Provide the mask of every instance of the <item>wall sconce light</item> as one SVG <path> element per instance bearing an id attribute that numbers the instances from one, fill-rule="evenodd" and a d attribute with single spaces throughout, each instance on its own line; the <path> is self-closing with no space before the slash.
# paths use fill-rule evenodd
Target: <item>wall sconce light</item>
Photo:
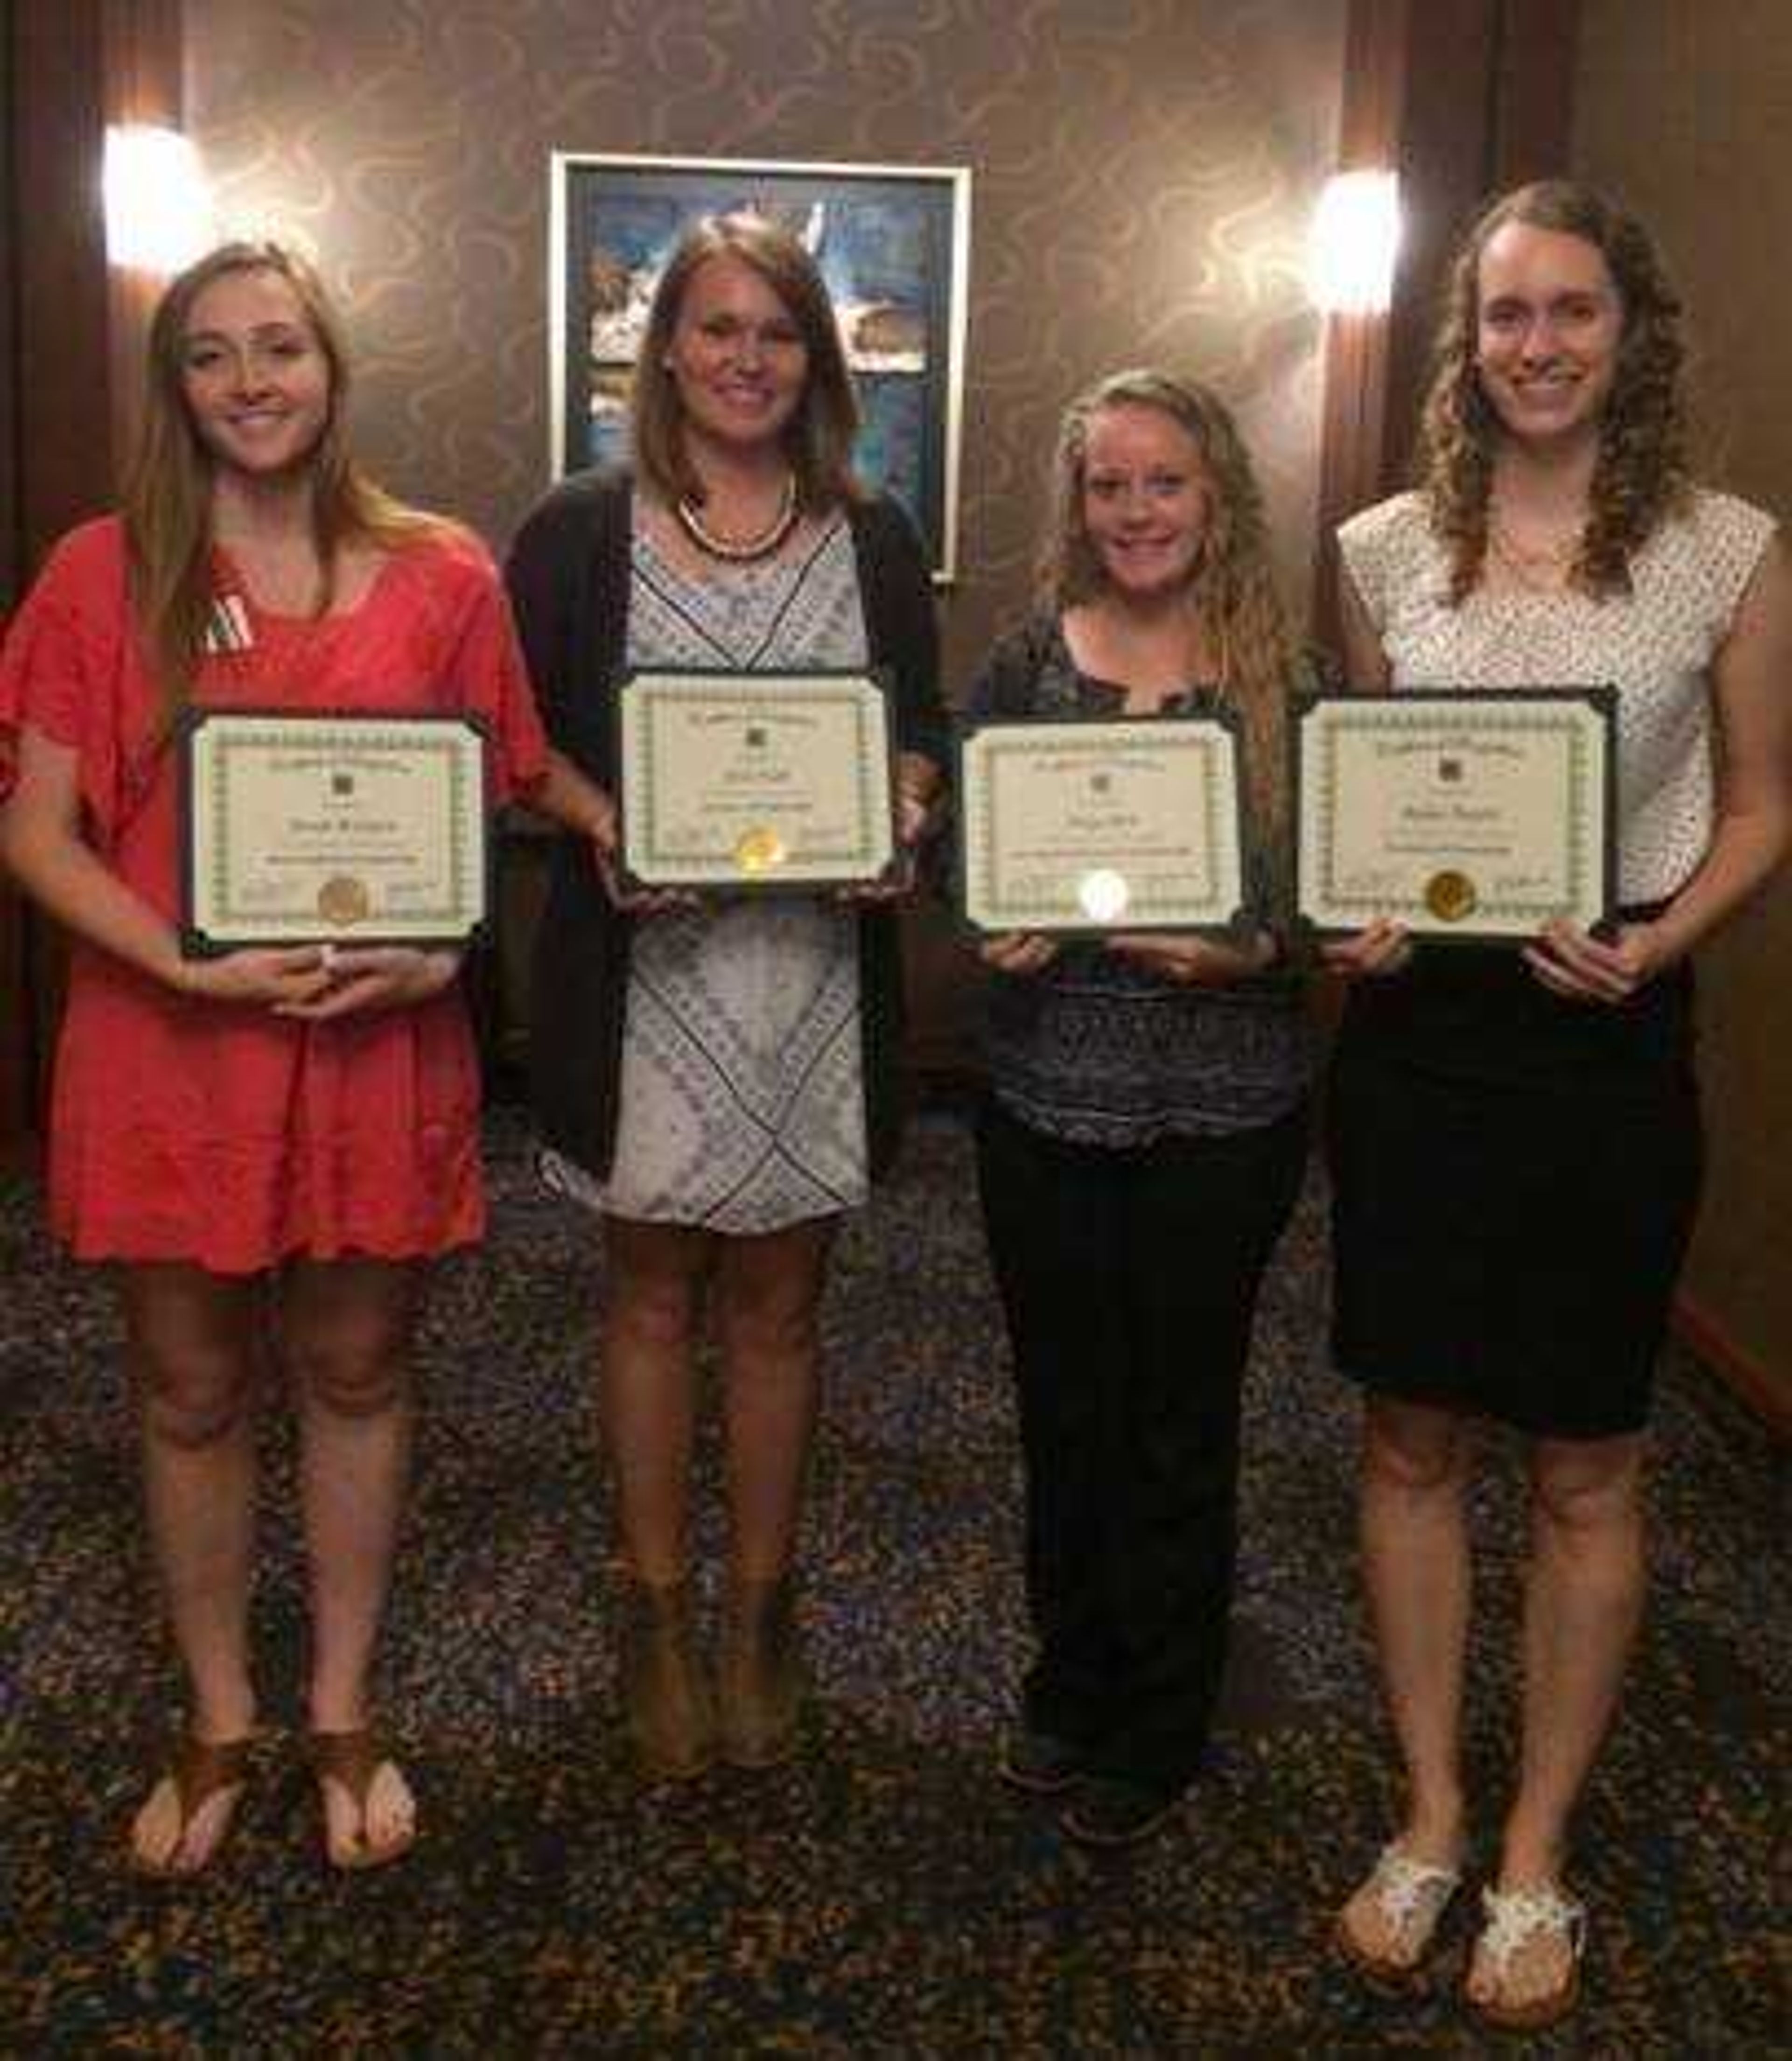
<path id="1" fill-rule="evenodd" d="M 1390 171 L 1358 170 L 1334 174 L 1325 182 L 1309 234 L 1308 290 L 1315 305 L 1326 314 L 1382 312 L 1389 306 L 1401 232 L 1397 174 Z"/>
<path id="2" fill-rule="evenodd" d="M 102 180 L 108 258 L 112 266 L 171 276 L 205 254 L 218 239 L 214 203 L 196 148 L 187 137 L 166 128 L 129 126 L 108 127 L 106 135 Z"/>

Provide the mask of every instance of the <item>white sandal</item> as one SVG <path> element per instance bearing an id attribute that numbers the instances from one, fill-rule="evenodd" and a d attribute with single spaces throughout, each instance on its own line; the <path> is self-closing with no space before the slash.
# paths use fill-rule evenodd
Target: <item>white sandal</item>
<path id="1" fill-rule="evenodd" d="M 1362 1889 L 1370 1892 L 1390 1937 L 1409 1947 L 1409 1953 L 1398 1959 L 1370 1952 L 1350 1931 L 1340 1911 L 1333 1934 L 1341 1951 L 1365 1974 L 1384 1983 L 1407 1984 L 1417 1979 L 1444 1914 L 1462 1883 L 1461 1870 L 1418 1860 L 1392 1842 L 1383 1849 Z"/>
<path id="2" fill-rule="evenodd" d="M 1477 1943 L 1471 1969 L 1477 1963 L 1489 1967 L 1497 1984 L 1504 1987 L 1516 1957 L 1534 1938 L 1556 1936 L 1565 1941 L 1569 1959 L 1563 1980 L 1555 1990 L 1517 2004 L 1507 2004 L 1465 1991 L 1466 2003 L 1485 2023 L 1501 2029 L 1536 2030 L 1555 2024 L 1572 2012 L 1578 1999 L 1580 1966 L 1586 1950 L 1587 1926 L 1586 1908 L 1552 1883 L 1533 1887 L 1503 1892 L 1490 1887 L 1483 1889 L 1481 1900 L 1486 1921 Z"/>

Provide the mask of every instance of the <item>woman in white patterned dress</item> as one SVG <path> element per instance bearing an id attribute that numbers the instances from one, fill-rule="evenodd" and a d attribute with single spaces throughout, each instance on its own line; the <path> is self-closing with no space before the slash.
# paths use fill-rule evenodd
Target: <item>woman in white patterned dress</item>
<path id="1" fill-rule="evenodd" d="M 1426 412 L 1424 486 L 1359 515 L 1342 528 L 1346 647 L 1361 687 L 1614 684 L 1618 690 L 1620 925 L 1607 939 L 1557 921 L 1523 949 L 1428 951 L 1380 923 L 1330 954 L 1352 982 L 1329 1113 L 1337 1278 L 1333 1355 L 1367 1392 L 1361 1526 L 1383 1680 L 1409 1781 L 1404 1826 L 1339 1915 L 1340 1943 L 1374 1976 L 1413 1978 L 1461 1877 L 1466 1831 L 1458 1739 L 1470 1586 L 1465 1507 L 1472 1415 L 1492 1415 L 1529 1435 L 1533 1546 L 1525 1584 L 1520 1764 L 1465 1993 L 1471 2009 L 1498 2025 L 1540 2026 L 1574 2003 L 1586 1918 L 1561 1887 L 1570 1816 L 1610 1720 L 1642 1607 L 1644 1433 L 1654 1363 L 1697 1201 L 1700 1155 L 1688 954 L 1766 882 L 1785 855 L 1790 820 L 1786 686 L 1792 614 L 1786 552 L 1760 510 L 1691 484 L 1682 466 L 1678 307 L 1644 230 L 1586 188 L 1553 181 L 1517 190 L 1487 210 L 1459 253 Z"/>
<path id="2" fill-rule="evenodd" d="M 633 469 L 584 474 L 554 492 L 523 526 L 509 566 L 512 599 L 550 732 L 603 791 L 590 848 L 563 849 L 539 942 L 532 1044 L 549 1180 L 603 1215 L 608 1264 L 600 1396 L 625 1566 L 622 1683 L 626 1728 L 644 1772 L 683 1779 L 721 1759 L 743 1767 L 774 1764 L 795 1748 L 802 1687 L 790 1581 L 817 1384 L 817 1314 L 832 1236 L 892 1151 L 901 985 L 892 910 L 884 894 L 696 901 L 619 893 L 615 879 L 610 687 L 625 667 L 796 670 L 887 666 L 893 678 L 900 836 L 918 838 L 938 784 L 942 725 L 929 579 L 909 524 L 892 502 L 862 489 L 849 469 L 857 413 L 836 322 L 818 269 L 799 239 L 764 218 L 739 214 L 702 222 L 674 253 L 655 295 L 633 387 Z M 712 1299 L 723 1367 L 731 1543 L 719 1662 L 712 1683 L 692 1638 L 687 1547 L 697 1339 L 706 1292 Z"/>

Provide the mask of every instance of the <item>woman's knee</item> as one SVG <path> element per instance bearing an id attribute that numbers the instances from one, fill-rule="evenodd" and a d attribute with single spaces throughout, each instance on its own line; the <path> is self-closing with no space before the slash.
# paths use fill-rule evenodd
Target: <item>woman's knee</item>
<path id="1" fill-rule="evenodd" d="M 280 1337 L 283 1359 L 300 1404 L 346 1418 L 375 1418 L 398 1407 L 407 1399 L 410 1348 L 420 1291 L 419 1273 L 406 1264 L 379 1261 L 342 1260 L 303 1263 L 292 1268 L 283 1283 Z"/>
<path id="2" fill-rule="evenodd" d="M 296 1392 L 307 1405 L 340 1417 L 359 1419 L 378 1417 L 400 1406 L 407 1395 L 407 1335 L 402 1323 L 373 1319 L 359 1323 L 336 1324 L 324 1331 L 308 1329 L 287 1337 L 284 1355 Z"/>
<path id="3" fill-rule="evenodd" d="M 1638 1437 L 1627 1437 L 1582 1442 L 1539 1440 L 1532 1450 L 1529 1473 L 1532 1508 L 1536 1522 L 1567 1539 L 1590 1539 L 1635 1527 L 1642 1519 L 1644 1478 L 1642 1442 Z"/>
<path id="4" fill-rule="evenodd" d="M 784 1358 L 814 1355 L 819 1347 L 818 1307 L 812 1302 L 725 1298 L 718 1316 L 724 1351 L 732 1356 Z"/>
<path id="5" fill-rule="evenodd" d="M 1469 1470 L 1470 1446 L 1467 1423 L 1457 1413 L 1435 1407 L 1378 1397 L 1371 1399 L 1365 1411 L 1361 1466 L 1365 1487 L 1393 1490 L 1413 1495 L 1461 1493 Z"/>
<path id="6" fill-rule="evenodd" d="M 719 1284 L 717 1320 L 724 1351 L 731 1358 L 740 1355 L 784 1359 L 814 1355 L 819 1347 L 823 1269 L 820 1255 L 780 1255 L 774 1264 L 740 1261 L 724 1269 Z"/>
<path id="7" fill-rule="evenodd" d="M 148 1434 L 159 1443 L 194 1452 L 218 1444 L 235 1435 L 251 1414 L 255 1371 L 249 1352 L 227 1348 L 191 1349 L 179 1353 L 160 1351 L 140 1342 L 133 1356 L 142 1422 Z"/>
<path id="8" fill-rule="evenodd" d="M 253 1283 L 212 1275 L 185 1266 L 149 1266 L 124 1270 L 122 1299 L 131 1374 L 146 1431 L 162 1442 L 196 1451 L 234 1434 L 252 1408 L 260 1341 L 259 1300 Z"/>
<path id="9" fill-rule="evenodd" d="M 713 1239 L 690 1227 L 645 1223 L 611 1218 L 607 1220 L 607 1275 L 604 1329 L 609 1340 L 661 1353 L 689 1352 L 694 1348 L 701 1319 L 705 1284 L 712 1259 Z"/>
<path id="10" fill-rule="evenodd" d="M 688 1352 L 695 1347 L 702 1300 L 700 1283 L 682 1274 L 617 1271 L 610 1281 L 605 1329 L 611 1339 L 663 1353 Z"/>

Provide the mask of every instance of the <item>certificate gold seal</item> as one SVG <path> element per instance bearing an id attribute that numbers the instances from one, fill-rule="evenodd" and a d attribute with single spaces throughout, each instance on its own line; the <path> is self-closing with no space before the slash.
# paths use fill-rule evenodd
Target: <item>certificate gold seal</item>
<path id="1" fill-rule="evenodd" d="M 1457 870 L 1443 870 L 1433 875 L 1425 885 L 1423 898 L 1428 911 L 1441 922 L 1453 923 L 1464 920 L 1474 910 L 1478 899 L 1474 883 L 1468 875 Z"/>
<path id="2" fill-rule="evenodd" d="M 1131 898 L 1129 884 L 1123 875 L 1114 869 L 1096 868 L 1084 874 L 1077 886 L 1077 900 L 1083 912 L 1092 922 L 1112 922 L 1121 915 Z"/>
<path id="3" fill-rule="evenodd" d="M 784 863 L 788 854 L 784 841 L 773 829 L 760 826 L 744 832 L 734 845 L 734 862 L 738 873 L 750 878 L 763 875 L 773 870 Z"/>
<path id="4" fill-rule="evenodd" d="M 327 922 L 345 928 L 364 920 L 371 912 L 371 900 L 365 884 L 356 877 L 343 874 L 329 877 L 319 889 L 316 904 L 319 915 Z"/>

